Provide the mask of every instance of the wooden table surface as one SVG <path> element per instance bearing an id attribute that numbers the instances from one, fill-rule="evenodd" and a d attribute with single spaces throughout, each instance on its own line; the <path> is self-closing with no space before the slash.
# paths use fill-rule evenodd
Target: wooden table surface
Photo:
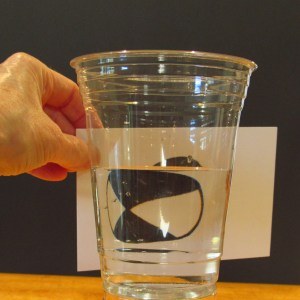
<path id="1" fill-rule="evenodd" d="M 33 275 L 11 274 L 0 274 L 0 300 L 7 300 L 58 300 L 62 299 L 67 300 L 103 300 L 102 282 L 100 278 L 90 277 L 53 276 L 45 275 Z M 300 299 L 300 285 L 282 285 L 260 284 L 224 283 L 219 282 L 218 285 L 218 294 L 214 297 L 209 297 L 204 299 L 229 300 L 259 300 L 293 300 Z M 116 300 L 121 298 L 110 297 L 106 299 Z"/>

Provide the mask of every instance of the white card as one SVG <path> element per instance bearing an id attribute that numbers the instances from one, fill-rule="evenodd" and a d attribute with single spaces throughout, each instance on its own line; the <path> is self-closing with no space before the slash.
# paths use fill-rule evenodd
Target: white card
<path id="1" fill-rule="evenodd" d="M 226 222 L 224 248 L 222 259 L 237 259 L 270 256 L 272 216 L 275 164 L 277 132 L 277 128 L 273 127 L 263 127 L 247 128 L 241 127 L 238 132 L 235 163 L 232 180 L 232 185 Z M 95 222 L 89 171 L 77 172 L 77 270 L 81 271 L 100 270 L 99 258 L 97 252 Z M 85 140 L 85 130 L 78 130 L 77 135 Z"/>

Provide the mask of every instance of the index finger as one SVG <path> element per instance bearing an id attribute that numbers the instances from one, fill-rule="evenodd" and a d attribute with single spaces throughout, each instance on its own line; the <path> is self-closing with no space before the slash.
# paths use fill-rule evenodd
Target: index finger
<path id="1" fill-rule="evenodd" d="M 43 94 L 42 96 L 43 106 L 47 105 L 61 111 L 65 116 L 76 128 L 81 127 L 85 127 L 85 113 L 83 103 L 80 94 L 78 86 L 71 80 L 55 71 L 45 66 L 44 71 L 42 74 L 43 78 Z"/>

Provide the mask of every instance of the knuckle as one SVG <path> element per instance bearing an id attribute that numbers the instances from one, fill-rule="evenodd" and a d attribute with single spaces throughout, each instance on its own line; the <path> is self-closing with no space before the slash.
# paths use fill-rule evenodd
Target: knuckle
<path id="1" fill-rule="evenodd" d="M 24 52 L 18 52 L 13 54 L 3 63 L 6 63 L 11 66 L 16 66 L 20 67 L 24 70 L 30 71 L 28 70 L 30 70 L 34 72 L 38 69 L 39 64 L 39 60 L 38 60 L 32 56 Z"/>
<path id="2" fill-rule="evenodd" d="M 24 52 L 17 52 L 13 54 L 12 54 L 9 59 L 22 62 L 31 62 L 33 59 L 34 58 L 30 55 Z"/>

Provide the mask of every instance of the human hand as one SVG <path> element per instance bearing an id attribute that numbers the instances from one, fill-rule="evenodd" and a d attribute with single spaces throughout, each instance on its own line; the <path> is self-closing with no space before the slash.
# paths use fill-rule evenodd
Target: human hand
<path id="1" fill-rule="evenodd" d="M 38 60 L 31 56 L 23 53 L 16 53 L 0 64 L 0 175 L 17 175 L 23 173 L 28 173 L 42 179 L 54 181 L 65 179 L 68 172 L 89 168 L 89 161 L 87 145 L 75 136 L 75 129 L 85 127 L 85 115 L 78 87 L 75 83 L 62 75 L 52 70 Z"/>

